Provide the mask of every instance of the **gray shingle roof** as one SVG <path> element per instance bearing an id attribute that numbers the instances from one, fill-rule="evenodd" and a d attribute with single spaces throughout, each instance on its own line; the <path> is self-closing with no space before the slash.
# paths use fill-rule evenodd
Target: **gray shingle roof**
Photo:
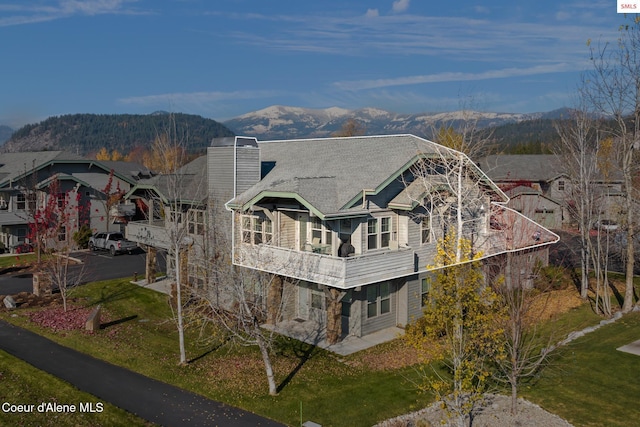
<path id="1" fill-rule="evenodd" d="M 550 181 L 563 174 L 565 170 L 559 157 L 554 155 L 492 155 L 481 159 L 478 163 L 481 169 L 493 180 L 497 182 L 504 181 L 517 181 L 519 180 L 537 182 L 544 181 Z"/>
<path id="2" fill-rule="evenodd" d="M 37 167 L 54 160 L 83 160 L 83 157 L 70 153 L 62 151 L 42 151 L 38 152 L 28 152 L 0 153 L 0 185 L 11 180 L 15 180 L 26 172 L 32 170 L 34 165 Z"/>
<path id="3" fill-rule="evenodd" d="M 100 163 L 104 165 L 109 169 L 113 169 L 115 173 L 117 173 L 132 180 L 136 181 L 142 179 L 148 178 L 152 176 L 152 172 L 146 167 L 137 163 L 132 162 L 118 161 L 100 161 Z"/>
<path id="4" fill-rule="evenodd" d="M 204 201 L 207 197 L 207 155 L 197 158 L 179 169 L 175 174 L 159 174 L 149 179 L 141 180 L 140 184 L 150 185 L 154 187 L 168 200 L 173 201 L 176 197 L 184 201 Z"/>
<path id="5" fill-rule="evenodd" d="M 275 162 L 275 167 L 256 185 L 237 197 L 231 204 L 247 203 L 263 192 L 289 192 L 297 194 L 324 214 L 335 214 L 349 211 L 348 203 L 361 195 L 363 190 L 379 190 L 384 183 L 402 171 L 420 154 L 436 154 L 442 147 L 430 141 L 410 135 L 393 135 L 389 136 L 376 136 L 259 142 L 262 162 Z"/>

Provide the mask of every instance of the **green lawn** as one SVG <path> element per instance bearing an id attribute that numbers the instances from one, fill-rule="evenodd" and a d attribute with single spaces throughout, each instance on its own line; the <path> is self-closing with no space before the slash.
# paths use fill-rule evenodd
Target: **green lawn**
<path id="1" fill-rule="evenodd" d="M 30 266 L 37 258 L 37 254 L 29 253 L 31 254 L 15 255 L 6 255 L 0 256 L 0 270 L 11 267 L 18 266 Z"/>
<path id="2" fill-rule="evenodd" d="M 276 397 L 269 396 L 262 363 L 256 349 L 224 345 L 212 330 L 202 338 L 196 325 L 187 332 L 187 357 L 192 361 L 186 366 L 178 366 L 178 341 L 166 295 L 131 285 L 124 279 L 94 283 L 75 289 L 73 296 L 83 305 L 102 304 L 105 314 L 102 322 L 108 326 L 95 334 L 79 331 L 57 333 L 40 328 L 29 320 L 27 310 L 17 310 L 15 318 L 4 312 L 0 316 L 13 323 L 27 327 L 60 343 L 152 377 L 246 409 L 293 426 L 300 424 L 300 407 L 303 421 L 312 420 L 324 426 L 368 426 L 387 418 L 419 409 L 429 402 L 430 397 L 418 394 L 414 385 L 417 375 L 413 368 L 380 369 L 361 361 L 365 358 L 361 353 L 344 358 L 290 339 L 278 340 L 273 361 L 280 392 Z M 638 372 L 640 357 L 616 352 L 615 348 L 640 338 L 640 315 L 633 314 L 613 325 L 606 326 L 564 348 L 553 360 L 553 364 L 538 381 L 522 388 L 526 397 L 579 426 L 604 426 L 627 425 L 622 420 L 640 418 L 634 398 L 640 395 Z M 559 335 L 597 323 L 599 319 L 585 305 L 552 320 L 545 328 L 553 328 Z M 392 345 L 389 350 L 374 357 L 396 357 Z M 118 424 L 133 425 L 124 418 Z M 0 370 L 6 369 L 5 363 L 0 363 Z M 34 395 L 33 400 L 45 398 Z M 48 377 L 40 382 L 52 380 Z"/>
<path id="3" fill-rule="evenodd" d="M 256 349 L 223 345 L 212 333 L 204 339 L 199 337 L 199 329 L 194 327 L 188 333 L 187 357 L 193 361 L 186 366 L 179 366 L 178 341 L 166 295 L 131 285 L 126 279 L 94 283 L 75 289 L 73 296 L 86 305 L 102 304 L 105 312 L 103 323 L 114 323 L 95 334 L 79 331 L 56 333 L 33 324 L 28 318 L 28 310 L 16 310 L 17 317 L 10 317 L 4 312 L 1 317 L 15 324 L 26 327 L 65 345 L 155 378 L 246 409 L 290 425 L 299 425 L 301 405 L 304 420 L 312 420 L 326 426 L 353 426 L 372 425 L 383 419 L 417 409 L 428 403 L 428 397 L 417 393 L 412 383 L 416 376 L 412 368 L 385 371 L 375 370 L 349 363 L 350 358 L 338 359 L 334 354 L 288 339 L 279 339 L 273 361 L 280 392 L 276 397 L 269 396 L 263 365 Z"/>
<path id="4" fill-rule="evenodd" d="M 540 379 L 524 388 L 524 396 L 566 419 L 576 426 L 616 426 L 625 427 L 638 424 L 640 417 L 640 408 L 637 403 L 640 392 L 640 356 L 617 351 L 616 348 L 640 339 L 640 313 L 631 313 L 613 324 L 607 325 L 574 341 L 560 350 Z"/>

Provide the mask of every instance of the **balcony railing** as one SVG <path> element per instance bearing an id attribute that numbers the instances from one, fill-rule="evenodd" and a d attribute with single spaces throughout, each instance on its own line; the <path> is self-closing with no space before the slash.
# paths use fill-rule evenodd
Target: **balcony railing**
<path id="1" fill-rule="evenodd" d="M 266 245 L 255 245 L 244 243 L 239 243 L 235 255 L 235 264 L 302 280 L 344 289 L 348 289 L 412 274 L 416 271 L 416 256 L 413 250 L 406 248 L 395 250 L 381 250 L 357 256 L 342 258 L 310 252 L 306 252 Z"/>
<path id="2" fill-rule="evenodd" d="M 171 243 L 169 232 L 167 228 L 165 228 L 164 221 L 158 221 L 150 224 L 148 221 L 140 221 L 138 222 L 129 222 L 126 227 L 125 237 L 130 240 L 139 243 L 169 250 Z"/>

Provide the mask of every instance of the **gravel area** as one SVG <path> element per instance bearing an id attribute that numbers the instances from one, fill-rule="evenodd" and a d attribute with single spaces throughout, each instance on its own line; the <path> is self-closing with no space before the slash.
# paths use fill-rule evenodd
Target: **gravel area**
<path id="1" fill-rule="evenodd" d="M 515 419 L 510 413 L 510 397 L 499 395 L 487 395 L 483 407 L 475 413 L 471 427 L 499 427 L 503 426 L 542 427 L 573 427 L 565 420 L 524 399 L 518 399 L 518 414 Z M 384 421 L 373 427 L 422 427 L 453 426 L 456 424 L 447 418 L 446 413 L 441 409 L 440 404 L 436 403 L 429 407 L 413 413 Z"/>

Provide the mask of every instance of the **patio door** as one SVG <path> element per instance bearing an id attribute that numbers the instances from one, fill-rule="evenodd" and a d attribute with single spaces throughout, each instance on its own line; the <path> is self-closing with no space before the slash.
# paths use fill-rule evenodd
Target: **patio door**
<path id="1" fill-rule="evenodd" d="M 317 284 L 309 283 L 303 283 L 298 288 L 298 318 L 305 320 L 312 320 L 324 326 L 326 319 L 326 298 L 323 290 L 320 289 Z"/>

